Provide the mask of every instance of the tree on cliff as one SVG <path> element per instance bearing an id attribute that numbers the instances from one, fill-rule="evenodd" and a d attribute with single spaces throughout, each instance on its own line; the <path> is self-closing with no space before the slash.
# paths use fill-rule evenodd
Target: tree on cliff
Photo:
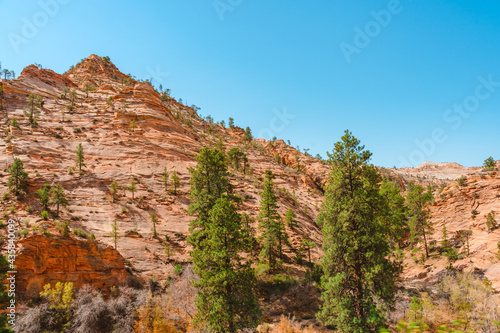
<path id="1" fill-rule="evenodd" d="M 153 237 L 156 238 L 158 234 L 157 234 L 156 230 L 156 226 L 159 222 L 157 215 L 153 212 L 151 212 L 149 213 L 151 221 L 151 222 L 153 226 Z"/>
<path id="2" fill-rule="evenodd" d="M 116 250 L 117 248 L 117 242 L 120 237 L 118 231 L 119 230 L 117 225 L 117 221 L 115 218 L 114 221 L 112 225 L 112 232 L 111 230 L 110 235 L 112 237 L 114 244 Z"/>
<path id="3" fill-rule="evenodd" d="M 51 196 L 51 204 L 57 205 L 56 206 L 56 216 L 59 216 L 59 210 L 60 206 L 64 207 L 68 207 L 69 206 L 69 202 L 66 197 L 66 195 L 64 191 L 64 188 L 59 184 L 51 188 L 50 192 Z"/>
<path id="4" fill-rule="evenodd" d="M 274 189 L 273 179 L 276 177 L 268 169 L 266 172 L 266 180 L 264 185 L 264 189 L 261 195 L 260 210 L 258 217 L 259 221 L 259 228 L 262 233 L 259 239 L 262 245 L 261 258 L 268 261 L 269 268 L 274 269 L 277 265 L 276 257 L 282 257 L 282 249 L 285 244 L 289 245 L 289 241 L 282 222 L 282 219 L 278 212 L 277 198 Z"/>
<path id="5" fill-rule="evenodd" d="M 399 271 L 399 265 L 388 260 L 391 250 L 386 238 L 387 227 L 385 222 L 388 212 L 388 203 L 380 194 L 380 183 L 382 179 L 375 167 L 368 164 L 371 155 L 350 132 L 346 131 L 344 136 L 336 144 L 332 154 L 328 154 L 331 167 L 325 198 L 318 220 L 324 236 L 323 246 L 325 253 L 322 259 L 324 275 L 321 280 L 323 291 L 321 297 L 323 303 L 317 317 L 324 325 L 332 325 L 342 332 L 377 332 L 384 324 L 384 309 L 393 303 L 395 284 Z"/>
<path id="6" fill-rule="evenodd" d="M 130 183 L 130 184 L 127 189 L 129 191 L 132 193 L 132 200 L 134 200 L 134 195 L 137 191 L 136 185 L 134 177 L 132 177 Z"/>
<path id="7" fill-rule="evenodd" d="M 8 185 L 10 191 L 13 191 L 15 195 L 19 195 L 21 192 L 27 194 L 28 190 L 28 185 L 27 187 L 28 179 L 28 173 L 24 169 L 23 162 L 18 158 L 14 158 L 13 164 L 9 170 L 10 175 L 8 178 L 7 186 Z"/>
<path id="8" fill-rule="evenodd" d="M 118 189 L 119 185 L 118 185 L 117 181 L 113 181 L 110 185 L 110 191 L 112 203 L 114 203 L 117 198 Z"/>
<path id="9" fill-rule="evenodd" d="M 260 311 L 257 299 L 254 294 L 256 280 L 254 272 L 249 261 L 244 261 L 240 254 L 246 247 L 246 240 L 242 230 L 241 216 L 237 212 L 235 207 L 226 195 L 217 200 L 208 214 L 208 219 L 205 230 L 205 237 L 191 253 L 194 265 L 194 269 L 200 278 L 194 283 L 199 290 L 196 300 L 198 311 L 195 318 L 196 323 L 207 323 L 212 332 L 236 332 L 243 328 L 253 328 L 258 324 L 260 317 Z"/>
<path id="10" fill-rule="evenodd" d="M 43 187 L 35 192 L 38 197 L 37 201 L 42 205 L 42 210 L 43 210 L 47 211 L 49 207 L 50 203 L 50 190 L 51 186 L 49 184 L 45 184 Z"/>
<path id="11" fill-rule="evenodd" d="M 430 216 L 430 211 L 428 207 L 428 203 L 433 201 L 433 196 L 430 190 L 424 193 L 424 188 L 420 185 L 416 185 L 412 186 L 409 186 L 409 192 L 406 200 L 409 217 L 410 239 L 414 244 L 423 241 L 425 250 L 426 258 L 428 258 L 429 254 L 427 240 L 427 234 L 431 233 L 433 229 L 432 228 L 429 220 Z"/>
<path id="12" fill-rule="evenodd" d="M 28 97 L 28 102 L 26 106 L 25 105 L 24 115 L 29 118 L 28 119 L 30 124 L 35 124 L 36 122 L 37 115 L 39 114 L 38 108 L 41 108 L 43 105 L 43 101 L 41 97 L 34 94 L 30 94 Z"/>
<path id="13" fill-rule="evenodd" d="M 496 163 L 493 157 L 490 156 L 490 157 L 485 160 L 483 166 L 486 169 L 491 171 L 495 169 L 496 167 Z"/>
<path id="14" fill-rule="evenodd" d="M 246 127 L 245 132 L 244 140 L 249 142 L 250 141 L 254 138 L 253 137 L 250 127 Z"/>
<path id="15" fill-rule="evenodd" d="M 167 167 L 164 167 L 164 170 L 162 174 L 162 183 L 164 184 L 165 190 L 166 191 L 167 191 L 169 179 L 169 174 L 167 170 Z"/>
<path id="16" fill-rule="evenodd" d="M 82 144 L 80 143 L 77 147 L 76 151 L 75 162 L 75 166 L 79 168 L 79 172 L 82 173 L 82 166 L 86 167 L 85 163 L 84 162 L 85 157 L 84 156 L 84 152 Z"/>
<path id="17" fill-rule="evenodd" d="M 177 189 L 180 185 L 180 180 L 176 171 L 174 170 L 172 173 L 172 184 L 174 187 L 174 193 L 176 196 L 177 192 Z"/>

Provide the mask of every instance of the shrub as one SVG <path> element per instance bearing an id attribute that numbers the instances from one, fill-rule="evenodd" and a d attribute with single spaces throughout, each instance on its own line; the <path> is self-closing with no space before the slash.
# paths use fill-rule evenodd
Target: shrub
<path id="1" fill-rule="evenodd" d="M 174 269 L 174 273 L 178 275 L 181 275 L 183 270 L 183 266 L 179 264 L 177 264 Z"/>
<path id="2" fill-rule="evenodd" d="M 42 211 L 41 216 L 44 220 L 48 220 L 49 215 L 47 211 Z"/>
<path id="3" fill-rule="evenodd" d="M 457 182 L 459 186 L 464 186 L 467 179 L 468 178 L 464 175 L 457 179 Z"/>
<path id="4" fill-rule="evenodd" d="M 497 223 L 495 218 L 495 214 L 492 210 L 492 212 L 488 213 L 486 220 L 486 225 L 487 227 L 490 231 L 496 229 L 497 225 Z"/>
<path id="5" fill-rule="evenodd" d="M 74 172 L 73 168 L 71 167 L 69 167 L 68 170 L 68 174 L 72 175 Z"/>
<path id="6" fill-rule="evenodd" d="M 73 234 L 77 236 L 82 238 L 89 239 L 90 237 L 89 233 L 88 233 L 83 230 L 79 228 L 74 228 L 72 231 Z"/>

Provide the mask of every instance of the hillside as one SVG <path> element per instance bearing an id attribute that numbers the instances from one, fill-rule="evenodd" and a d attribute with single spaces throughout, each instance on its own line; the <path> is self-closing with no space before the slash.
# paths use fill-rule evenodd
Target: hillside
<path id="1" fill-rule="evenodd" d="M 153 279 L 163 286 L 173 279 L 177 264 L 188 268 L 190 261 L 186 241 L 192 216 L 188 214 L 190 177 L 188 169 L 196 164 L 195 157 L 201 148 L 222 142 L 227 150 L 238 147 L 246 153 L 249 163 L 247 170 L 232 169 L 231 181 L 237 195 L 243 198 L 239 210 L 257 218 L 265 170 L 275 173 L 280 215 L 284 216 L 289 209 L 295 211 L 298 227 L 286 229 L 293 247 L 285 250 L 285 268 L 293 278 L 304 278 L 306 267 L 295 262 L 296 251 L 304 238 L 317 244 L 311 254 L 314 263 L 322 256 L 322 235 L 315 221 L 321 206 L 328 168 L 324 162 L 297 151 L 282 140 L 268 141 L 261 139 L 245 140 L 245 131 L 238 127 L 229 128 L 199 116 L 197 107 L 183 105 L 150 84 L 125 75 L 107 58 L 91 55 L 62 75 L 33 65 L 26 67 L 17 79 L 0 81 L 4 91 L 4 118 L 10 121 L 1 123 L 0 158 L 0 194 L 8 192 L 6 171 L 16 158 L 20 159 L 29 175 L 29 196 L 21 200 L 5 193 L 0 205 L 5 219 L 18 218 L 18 242 L 19 292 L 24 300 L 37 296 L 43 285 L 60 281 L 73 281 L 77 288 L 90 283 L 108 293 L 113 286 L 121 284 L 137 285 Z M 500 211 L 500 174 L 483 172 L 480 168 L 465 168 L 455 163 L 426 163 L 416 168 L 396 169 L 380 168 L 405 190 L 410 181 L 426 185 L 434 185 L 435 202 L 431 207 L 431 219 L 435 230 L 429 240 L 439 242 L 444 224 L 461 257 L 452 264 L 457 270 L 470 271 L 491 281 L 494 288 L 500 291 L 500 264 L 496 255 L 500 229 L 488 231 L 485 226 L 486 215 L 492 211 Z M 286 293 L 261 296 L 261 303 L 270 322 L 282 314 L 295 314 L 310 323 L 318 303 L 316 286 L 304 284 Z M 407 251 L 401 288 L 424 290 L 432 287 L 446 271 L 447 259 L 435 253 L 424 263 L 418 263 L 415 255 Z M 46 221 L 41 216 L 42 208 L 34 193 L 46 184 L 64 186 L 70 205 L 57 217 L 52 212 Z M 41 95 L 43 102 L 36 126 L 31 126 L 24 112 L 30 94 Z M 180 187 L 176 189 L 170 184 L 167 191 L 161 181 L 164 168 L 179 175 Z M 86 165 L 81 173 L 75 166 L 74 157 L 78 144 L 83 146 Z M 458 231 L 471 229 L 470 255 L 465 255 L 465 243 Z M 120 237 L 116 252 L 110 233 L 114 219 L 118 226 Z M 160 238 L 153 237 L 150 213 L 155 213 L 160 221 L 156 228 Z M 68 220 L 72 235 L 68 238 L 61 237 L 61 224 Z M 111 200 L 110 187 L 115 180 L 119 186 L 117 200 Z M 165 252 L 164 242 L 168 242 L 174 251 L 169 257 Z M 127 190 L 133 178 L 136 184 L 136 193 Z M 456 179 L 465 175 L 468 179 L 459 186 Z M 0 232 L 5 240 L 8 229 L 2 226 Z M 87 241 L 91 234 L 95 236 L 97 243 Z M 76 97 L 65 90 L 76 90 Z M 13 125 L 12 119 L 17 119 L 18 127 Z M 5 241 L 1 250 L 8 249 Z"/>

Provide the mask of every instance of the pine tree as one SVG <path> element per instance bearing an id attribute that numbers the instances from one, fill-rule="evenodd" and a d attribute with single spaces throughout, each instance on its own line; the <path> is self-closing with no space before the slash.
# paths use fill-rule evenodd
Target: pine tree
<path id="1" fill-rule="evenodd" d="M 82 166 L 86 167 L 85 163 L 84 162 L 84 152 L 82 144 L 80 143 L 77 147 L 76 151 L 75 162 L 75 166 L 79 168 L 79 172 L 82 173 Z"/>
<path id="2" fill-rule="evenodd" d="M 253 139 L 253 135 L 252 135 L 250 127 L 246 127 L 245 132 L 244 140 L 249 142 L 250 141 Z"/>
<path id="3" fill-rule="evenodd" d="M 51 188 L 50 192 L 51 196 L 51 204 L 57 205 L 56 206 L 56 216 L 59 216 L 59 210 L 60 206 L 64 207 L 68 207 L 69 206 L 69 202 L 66 197 L 66 195 L 64 191 L 64 188 L 59 184 Z"/>
<path id="4" fill-rule="evenodd" d="M 166 242 L 163 243 L 165 247 L 165 255 L 167 256 L 167 260 L 170 261 L 170 258 L 173 253 L 174 255 L 174 252 L 171 246 Z"/>
<path id="5" fill-rule="evenodd" d="M 167 171 L 167 167 L 164 167 L 164 170 L 162 174 L 162 183 L 164 184 L 165 190 L 166 191 L 167 191 L 169 178 L 169 173 Z"/>
<path id="6" fill-rule="evenodd" d="M 425 250 L 426 258 L 428 258 L 429 254 L 427 240 L 427 234 L 433 231 L 429 220 L 430 218 L 430 211 L 427 205 L 428 203 L 433 201 L 433 197 L 431 191 L 424 192 L 424 188 L 420 185 L 415 185 L 413 186 L 409 186 L 409 192 L 407 195 L 407 207 L 409 216 L 410 238 L 413 243 L 419 242 L 423 240 Z"/>
<path id="7" fill-rule="evenodd" d="M 496 163 L 493 157 L 490 156 L 490 157 L 485 160 L 483 164 L 483 167 L 488 170 L 494 170 L 496 167 Z"/>
<path id="8" fill-rule="evenodd" d="M 132 193 L 132 200 L 134 200 L 134 195 L 137 191 L 136 185 L 134 177 L 132 177 L 130 183 L 130 184 L 127 189 L 129 191 Z"/>
<path id="9" fill-rule="evenodd" d="M 117 241 L 120 237 L 118 231 L 119 230 L 117 225 L 117 221 L 115 218 L 114 221 L 112 225 L 112 232 L 111 230 L 110 235 L 114 241 L 115 249 L 117 249 Z"/>
<path id="10" fill-rule="evenodd" d="M 227 160 L 224 152 L 216 148 L 210 148 L 204 147 L 196 157 L 197 165 L 193 168 L 188 169 L 191 175 L 190 184 L 191 185 L 190 198 L 193 203 L 189 207 L 189 213 L 197 215 L 197 219 L 191 223 L 191 228 L 195 229 L 199 229 L 198 232 L 202 232 L 206 223 L 208 217 L 208 213 L 218 199 L 224 194 L 228 194 L 232 193 L 232 187 L 229 181 L 227 168 Z"/>
<path id="11" fill-rule="evenodd" d="M 328 179 L 328 185 L 318 222 L 322 226 L 324 255 L 322 259 L 323 276 L 321 282 L 323 291 L 321 297 L 323 303 L 317 317 L 324 325 L 333 325 L 341 332 L 377 332 L 384 324 L 384 315 L 383 308 L 389 308 L 393 301 L 396 279 L 399 272 L 399 265 L 388 260 L 391 251 L 386 236 L 388 230 L 384 221 L 387 217 L 388 203 L 379 193 L 382 179 L 375 167 L 368 164 L 371 155 L 350 132 L 346 131 L 344 136 L 335 145 L 334 152 L 328 153 L 331 170 Z"/>
<path id="12" fill-rule="evenodd" d="M 401 242 L 405 234 L 409 231 L 408 226 L 407 212 L 405 205 L 405 200 L 401 193 L 400 189 L 393 181 L 386 181 L 381 184 L 380 193 L 388 203 L 388 209 L 389 209 L 387 217 L 384 221 L 388 232 L 387 238 L 392 249 L 399 249 L 401 246 Z"/>
<path id="13" fill-rule="evenodd" d="M 450 240 L 449 242 L 446 226 L 443 226 L 442 233 L 441 248 L 444 253 L 446 253 L 450 251 L 451 249 Z"/>
<path id="14" fill-rule="evenodd" d="M 51 186 L 49 184 L 45 184 L 43 187 L 35 192 L 38 197 L 37 201 L 42 205 L 42 210 L 47 211 L 49 207 L 50 203 L 50 190 Z"/>
<path id="15" fill-rule="evenodd" d="M 177 189 L 180 185 L 180 180 L 178 175 L 176 171 L 174 170 L 172 173 L 172 184 L 174 187 L 174 195 L 178 194 L 177 193 Z"/>
<path id="16" fill-rule="evenodd" d="M 282 256 L 282 249 L 283 245 L 288 243 L 288 239 L 285 232 L 281 217 L 278 212 L 277 198 L 274 190 L 274 186 L 273 182 L 274 176 L 271 171 L 267 170 L 266 173 L 266 180 L 264 185 L 264 189 L 261 195 L 260 210 L 258 217 L 259 221 L 259 228 L 262 233 L 259 239 L 262 245 L 261 258 L 267 260 L 269 267 L 271 270 L 277 267 L 277 263 L 276 258 Z"/>
<path id="17" fill-rule="evenodd" d="M 289 209 L 285 215 L 285 225 L 288 227 L 292 228 L 296 228 L 298 225 L 297 226 L 296 216 L 295 212 L 291 209 Z"/>
<path id="18" fill-rule="evenodd" d="M 28 185 L 27 187 L 28 179 L 28 173 L 24 169 L 23 162 L 18 158 L 14 158 L 14 162 L 9 170 L 10 175 L 8 178 L 7 186 L 8 185 L 10 191 L 13 191 L 15 195 L 19 195 L 21 192 L 27 195 L 28 191 Z"/>
<path id="19" fill-rule="evenodd" d="M 35 124 L 36 122 L 36 116 L 37 116 L 39 112 L 37 109 L 42 107 L 43 103 L 43 101 L 41 97 L 34 94 L 30 94 L 28 97 L 28 103 L 25 108 L 24 115 L 29 118 L 28 119 L 30 124 Z"/>
<path id="20" fill-rule="evenodd" d="M 229 119 L 228 124 L 229 128 L 233 128 L 235 126 L 234 121 L 235 120 L 231 117 L 229 117 Z"/>
<path id="21" fill-rule="evenodd" d="M 188 238 L 188 243 L 195 249 L 202 249 L 202 242 L 206 237 L 206 231 L 210 211 L 220 197 L 225 194 L 232 198 L 232 187 L 229 181 L 227 168 L 227 160 L 224 151 L 220 149 L 204 147 L 196 157 L 197 162 L 196 166 L 188 169 L 191 175 L 190 184 L 190 198 L 192 202 L 187 211 L 196 217 L 190 224 L 190 234 Z"/>
<path id="22" fill-rule="evenodd" d="M 118 185 L 117 181 L 113 181 L 110 185 L 110 191 L 112 203 L 114 203 L 117 198 L 118 189 L 119 185 Z"/>
<path id="23" fill-rule="evenodd" d="M 216 201 L 213 207 L 208 214 L 208 222 L 205 227 L 205 238 L 201 240 L 199 246 L 195 246 L 191 254 L 194 265 L 194 269 L 199 278 L 195 283 L 195 287 L 199 288 L 196 304 L 198 309 L 195 319 L 195 323 L 206 323 L 212 332 L 236 332 L 244 328 L 255 328 L 260 320 L 260 311 L 257 299 L 254 294 L 256 280 L 254 272 L 249 261 L 245 262 L 240 254 L 245 248 L 245 240 L 242 231 L 241 217 L 237 212 L 235 207 L 225 195 Z"/>
<path id="24" fill-rule="evenodd" d="M 157 215 L 153 212 L 151 212 L 149 213 L 151 221 L 151 222 L 153 226 L 153 237 L 155 238 L 157 237 L 156 226 L 159 222 Z"/>
<path id="25" fill-rule="evenodd" d="M 71 101 L 71 105 L 74 109 L 75 105 L 75 102 L 78 96 L 76 90 L 72 90 L 69 92 L 69 96 Z"/>

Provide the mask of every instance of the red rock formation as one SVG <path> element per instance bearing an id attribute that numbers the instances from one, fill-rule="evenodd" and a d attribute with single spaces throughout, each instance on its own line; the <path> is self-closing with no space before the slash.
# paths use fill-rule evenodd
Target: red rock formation
<path id="1" fill-rule="evenodd" d="M 49 283 L 53 285 L 59 281 L 68 282 L 73 282 L 75 288 L 79 288 L 86 284 L 91 284 L 105 292 L 109 290 L 112 286 L 123 285 L 129 280 L 130 276 L 125 270 L 125 259 L 115 250 L 111 247 L 94 242 L 79 240 L 72 237 L 63 237 L 35 235 L 19 241 L 20 248 L 15 263 L 18 268 L 18 273 L 16 279 L 19 297 L 37 297 L 44 285 Z"/>

